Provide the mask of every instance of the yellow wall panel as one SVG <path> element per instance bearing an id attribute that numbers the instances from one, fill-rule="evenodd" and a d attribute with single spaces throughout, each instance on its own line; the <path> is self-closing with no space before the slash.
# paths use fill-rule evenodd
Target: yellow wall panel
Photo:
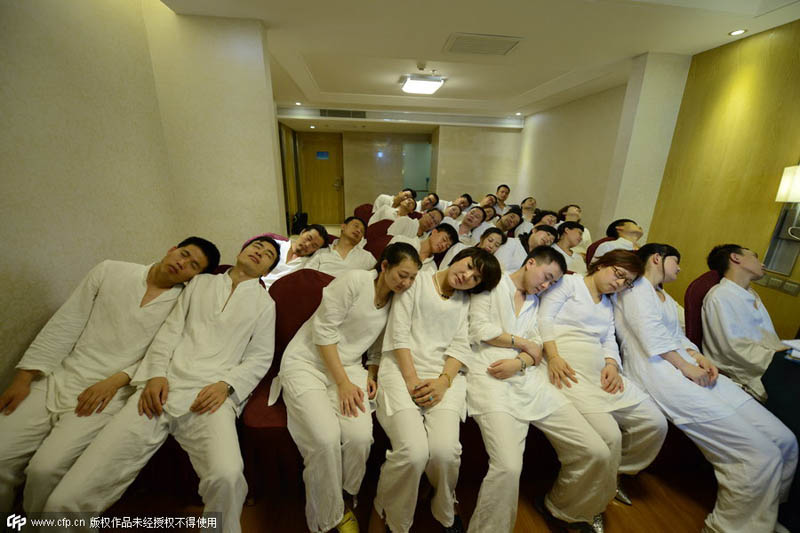
<path id="1" fill-rule="evenodd" d="M 693 58 L 649 236 L 648 242 L 667 242 L 677 247 L 683 255 L 681 278 L 669 287 L 669 292 L 681 302 L 687 284 L 706 270 L 705 257 L 712 246 L 725 242 L 734 242 L 752 249 L 764 256 L 782 205 L 774 201 L 783 168 L 797 163 L 800 158 L 800 20 L 700 54 Z M 800 323 L 800 298 L 756 285 L 781 337 L 794 337 Z M 800 268 L 796 264 L 790 279 L 800 281 Z"/>

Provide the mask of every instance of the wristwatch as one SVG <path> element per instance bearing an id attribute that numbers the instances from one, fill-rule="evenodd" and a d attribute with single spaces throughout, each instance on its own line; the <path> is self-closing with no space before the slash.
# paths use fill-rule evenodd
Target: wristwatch
<path id="1" fill-rule="evenodd" d="M 232 396 L 235 392 L 235 390 L 233 386 L 229 384 L 225 383 L 227 384 L 227 393 L 228 397 Z"/>
<path id="2" fill-rule="evenodd" d="M 520 372 L 521 374 L 525 374 L 528 365 L 525 360 L 522 356 L 518 354 L 516 357 L 520 362 L 521 364 Z"/>

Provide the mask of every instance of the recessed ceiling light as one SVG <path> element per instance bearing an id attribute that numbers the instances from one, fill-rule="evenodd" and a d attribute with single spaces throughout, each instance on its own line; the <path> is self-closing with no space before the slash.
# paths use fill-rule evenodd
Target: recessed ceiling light
<path id="1" fill-rule="evenodd" d="M 748 30 L 744 29 L 739 29 L 729 32 L 729 35 L 732 36 L 738 36 L 743 34 Z"/>
<path id="2" fill-rule="evenodd" d="M 302 105 L 301 102 L 295 102 L 296 107 L 297 106 L 301 106 Z"/>
<path id="3" fill-rule="evenodd" d="M 523 114 L 520 112 L 516 112 L 515 114 L 516 116 L 520 116 Z"/>
<path id="4" fill-rule="evenodd" d="M 409 74 L 404 77 L 402 91 L 411 94 L 433 94 L 442 86 L 446 79 L 445 77 L 439 76 L 429 75 Z"/>
<path id="5" fill-rule="evenodd" d="M 310 125 L 310 129 L 315 129 L 315 126 L 314 125 Z"/>

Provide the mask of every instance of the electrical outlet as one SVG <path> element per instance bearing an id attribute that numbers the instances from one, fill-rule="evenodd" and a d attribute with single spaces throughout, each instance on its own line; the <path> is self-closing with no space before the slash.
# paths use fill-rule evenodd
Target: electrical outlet
<path id="1" fill-rule="evenodd" d="M 781 290 L 784 292 L 793 296 L 798 296 L 800 293 L 800 284 L 788 280 L 783 283 Z"/>

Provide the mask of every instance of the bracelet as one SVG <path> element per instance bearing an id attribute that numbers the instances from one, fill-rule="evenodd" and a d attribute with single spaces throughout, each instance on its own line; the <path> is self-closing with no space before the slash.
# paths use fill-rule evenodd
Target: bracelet
<path id="1" fill-rule="evenodd" d="M 513 334 L 511 336 L 511 347 L 514 348 L 515 348 L 515 342 Z"/>
<path id="2" fill-rule="evenodd" d="M 443 376 L 447 378 L 448 382 L 448 387 L 449 389 L 452 385 L 452 378 L 445 372 L 442 373 L 438 376 L 441 377 Z"/>
<path id="3" fill-rule="evenodd" d="M 520 372 L 523 374 L 525 373 L 528 365 L 522 356 L 518 354 L 515 359 L 519 360 L 521 364 Z"/>

